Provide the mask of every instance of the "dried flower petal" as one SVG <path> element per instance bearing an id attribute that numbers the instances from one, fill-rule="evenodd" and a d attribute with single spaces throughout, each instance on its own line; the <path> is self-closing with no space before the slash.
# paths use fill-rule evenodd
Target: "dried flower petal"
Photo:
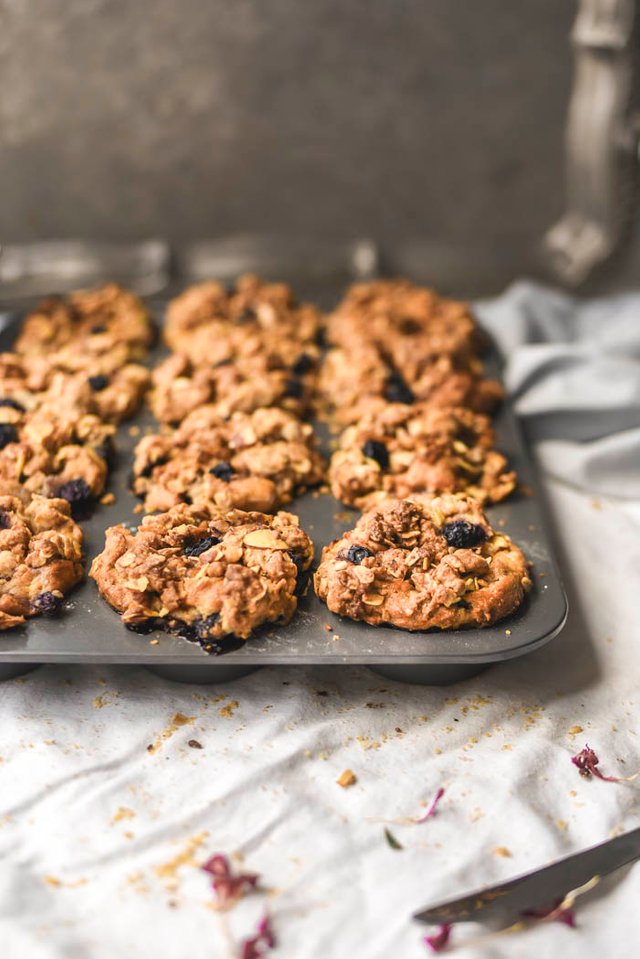
<path id="1" fill-rule="evenodd" d="M 584 884 L 570 891 L 561 899 L 557 901 L 553 907 L 549 909 L 539 908 L 526 911 L 522 915 L 549 921 L 559 921 L 567 925 L 573 929 L 576 925 L 573 910 L 576 901 L 579 897 L 592 890 L 600 881 L 601 876 L 595 875 Z"/>
<path id="2" fill-rule="evenodd" d="M 562 907 L 563 898 L 555 901 L 553 906 L 549 908 L 539 907 L 533 909 L 525 910 L 522 915 L 528 918 L 560 922 L 572 928 L 576 926 L 574 912 L 570 909 Z"/>
<path id="3" fill-rule="evenodd" d="M 448 923 L 439 925 L 438 930 L 435 934 L 424 937 L 424 943 L 434 952 L 441 952 L 447 945 L 451 936 L 452 925 Z"/>
<path id="4" fill-rule="evenodd" d="M 222 854 L 215 854 L 200 868 L 212 876 L 212 886 L 216 894 L 218 906 L 224 909 L 231 908 L 240 897 L 255 887 L 259 879 L 259 874 L 253 873 L 242 873 L 234 874 L 227 857 Z"/>
<path id="5" fill-rule="evenodd" d="M 404 848 L 402 845 L 395 837 L 388 828 L 385 828 L 384 833 L 388 844 L 392 849 L 397 850 L 401 850 Z"/>
<path id="6" fill-rule="evenodd" d="M 430 818 L 435 815 L 438 804 L 446 791 L 441 786 L 437 791 L 434 798 L 425 813 L 420 817 L 414 820 L 417 824 L 423 823 Z"/>
<path id="7" fill-rule="evenodd" d="M 637 773 L 629 777 L 604 776 L 598 768 L 599 763 L 599 759 L 595 751 L 586 744 L 584 748 L 578 753 L 571 757 L 571 761 L 578 769 L 581 775 L 588 778 L 592 775 L 603 781 L 612 782 L 630 782 L 635 780 L 640 774 Z"/>
<path id="8" fill-rule="evenodd" d="M 276 943 L 271 925 L 269 916 L 265 915 L 260 921 L 255 935 L 245 940 L 242 945 L 241 959 L 262 959 L 266 952 L 274 948 Z"/>

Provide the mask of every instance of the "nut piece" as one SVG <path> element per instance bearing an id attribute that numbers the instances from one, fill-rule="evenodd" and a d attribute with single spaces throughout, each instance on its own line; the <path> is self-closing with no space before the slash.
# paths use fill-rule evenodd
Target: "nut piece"
<path id="1" fill-rule="evenodd" d="M 383 598 L 380 594 L 370 593 L 365 593 L 362 598 L 363 602 L 367 605 L 376 607 L 377 606 L 381 606 L 383 602 Z"/>
<path id="2" fill-rule="evenodd" d="M 260 528 L 262 529 L 252 530 L 244 537 L 243 544 L 247 546 L 259 548 L 282 550 L 289 550 L 288 544 L 278 537 L 274 531 L 268 528 Z"/>
<path id="3" fill-rule="evenodd" d="M 335 782 L 343 788 L 347 788 L 356 784 L 357 778 L 353 771 L 350 769 L 346 769 L 339 777 Z"/>
<path id="4" fill-rule="evenodd" d="M 149 579 L 143 575 L 138 578 L 124 583 L 123 585 L 127 588 L 137 592 L 143 592 L 147 589 L 149 585 Z"/>

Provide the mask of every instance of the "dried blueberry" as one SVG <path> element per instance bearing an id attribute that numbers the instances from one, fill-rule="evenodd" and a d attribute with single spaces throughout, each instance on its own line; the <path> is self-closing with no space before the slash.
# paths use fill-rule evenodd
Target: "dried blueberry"
<path id="1" fill-rule="evenodd" d="M 195 634 L 199 640 L 206 640 L 211 638 L 211 632 L 219 621 L 220 617 L 219 613 L 213 613 L 208 616 L 195 621 L 193 625 Z"/>
<path id="2" fill-rule="evenodd" d="M 309 571 L 306 567 L 306 559 L 303 554 L 296 550 L 288 550 L 287 554 L 295 565 L 297 570 L 295 591 L 295 595 L 298 596 L 304 592 L 308 581 Z"/>
<path id="3" fill-rule="evenodd" d="M 387 401 L 394 403 L 412 404 L 415 400 L 415 396 L 398 371 L 392 371 L 388 377 L 385 386 L 384 394 Z"/>
<path id="4" fill-rule="evenodd" d="M 230 482 L 234 474 L 234 470 L 230 463 L 226 461 L 222 461 L 208 471 L 218 479 L 226 483 Z"/>
<path id="5" fill-rule="evenodd" d="M 479 545 L 487 540 L 487 533 L 483 526 L 460 519 L 445 524 L 440 528 L 439 532 L 445 539 L 449 546 L 456 548 L 470 548 Z"/>
<path id="6" fill-rule="evenodd" d="M 295 549 L 291 549 L 287 550 L 287 554 L 292 561 L 295 565 L 299 572 L 304 570 L 305 562 L 305 556 Z"/>
<path id="7" fill-rule="evenodd" d="M 296 379 L 295 377 L 291 377 L 286 381 L 284 393 L 286 396 L 298 399 L 303 397 L 304 387 L 300 380 Z"/>
<path id="8" fill-rule="evenodd" d="M 0 510 L 0 529 L 6 529 L 10 528 L 11 523 L 10 522 L 10 518 L 8 513 L 4 510 Z"/>
<path id="9" fill-rule="evenodd" d="M 159 617 L 151 617 L 149 619 L 133 623 L 124 623 L 127 629 L 137 634 L 146 635 L 156 630 L 164 628 L 165 622 L 163 618 Z"/>
<path id="10" fill-rule="evenodd" d="M 415 335 L 422 331 L 423 327 L 418 321 L 412 318 L 404 318 L 398 325 L 399 332 L 405 335 Z"/>
<path id="11" fill-rule="evenodd" d="M 92 326 L 90 330 L 91 334 L 101 334 L 107 332 L 107 327 L 102 324 L 97 324 Z"/>
<path id="12" fill-rule="evenodd" d="M 473 447 L 477 441 L 477 434 L 473 429 L 463 424 L 461 424 L 457 430 L 456 437 L 468 447 Z"/>
<path id="13" fill-rule="evenodd" d="M 193 540 L 183 546 L 183 554 L 189 557 L 196 557 L 207 551 L 209 549 L 220 542 L 220 537 L 216 536 L 208 536 L 194 542 Z"/>
<path id="14" fill-rule="evenodd" d="M 235 319 L 235 323 L 239 325 L 244 325 L 251 322 L 255 321 L 257 317 L 256 312 L 250 307 L 246 307 L 241 313 L 237 315 Z"/>
<path id="15" fill-rule="evenodd" d="M 296 376 L 300 376 L 311 371 L 314 367 L 314 359 L 308 354 L 303 352 L 295 361 L 291 368 L 291 372 Z"/>
<path id="16" fill-rule="evenodd" d="M 88 382 L 90 386 L 93 391 L 98 392 L 104 390 L 109 384 L 109 379 L 106 375 L 99 374 L 98 375 L 92 376 L 88 378 Z"/>
<path id="17" fill-rule="evenodd" d="M 342 554 L 344 559 L 356 565 L 360 565 L 365 558 L 371 557 L 375 554 L 365 546 L 352 545 Z"/>
<path id="18" fill-rule="evenodd" d="M 363 446 L 362 451 L 365 457 L 375 460 L 383 470 L 388 468 L 389 464 L 389 456 L 387 448 L 384 443 L 376 440 L 367 440 Z"/>
<path id="19" fill-rule="evenodd" d="M 0 398 L 0 407 L 8 407 L 13 409 L 19 412 L 25 412 L 24 406 L 14 399 L 10 398 Z"/>
<path id="20" fill-rule="evenodd" d="M 0 449 L 4 449 L 9 444 L 18 441 L 18 433 L 16 429 L 12 424 L 0 423 Z"/>
<path id="21" fill-rule="evenodd" d="M 168 462 L 169 458 L 168 456 L 161 456 L 156 459 L 150 461 L 141 468 L 138 474 L 139 478 L 147 478 L 151 476 L 154 469 L 164 465 Z M 136 476 L 132 472 L 130 479 L 132 486 L 136 478 Z"/>
<path id="22" fill-rule="evenodd" d="M 82 506 L 88 504 L 93 498 L 89 487 L 85 480 L 80 478 L 71 480 L 64 483 L 57 489 L 56 494 L 59 497 L 66 500 L 73 506 Z"/>
<path id="23" fill-rule="evenodd" d="M 46 591 L 38 595 L 33 602 L 34 608 L 44 615 L 55 615 L 59 610 L 63 598 L 55 596 L 52 592 Z"/>
<path id="24" fill-rule="evenodd" d="M 460 599 L 454 603 L 452 608 L 462 610 L 468 610 L 472 608 L 470 603 L 464 599 Z"/>

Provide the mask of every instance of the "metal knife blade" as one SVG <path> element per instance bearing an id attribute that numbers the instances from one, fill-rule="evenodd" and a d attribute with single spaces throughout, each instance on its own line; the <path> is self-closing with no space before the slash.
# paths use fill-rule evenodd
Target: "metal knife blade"
<path id="1" fill-rule="evenodd" d="M 413 916 L 419 921 L 434 924 L 467 921 L 483 922 L 505 917 L 515 918 L 527 910 L 545 906 L 551 907 L 568 893 L 584 884 L 595 876 L 603 876 L 640 857 L 640 827 L 622 835 L 497 885 L 485 887 L 462 897 L 447 901 L 420 911 Z"/>

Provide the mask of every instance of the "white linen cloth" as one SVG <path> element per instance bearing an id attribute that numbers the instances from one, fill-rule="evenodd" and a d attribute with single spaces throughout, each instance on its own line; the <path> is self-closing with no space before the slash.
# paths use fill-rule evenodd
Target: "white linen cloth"
<path id="1" fill-rule="evenodd" d="M 640 681 L 640 297 L 628 296 L 583 304 L 524 282 L 478 310 L 507 353 L 506 378 L 541 460 L 571 611 L 564 633 L 545 648 L 451 687 L 398 685 L 362 668 L 264 669 L 226 687 L 168 683 L 141 668 L 45 667 L 0 686 L 0 955 L 5 959 L 233 958 L 266 909 L 270 913 L 282 959 L 411 959 L 429 954 L 421 939 L 427 930 L 409 919 L 415 909 L 531 868 L 640 824 L 640 783 L 616 784 L 581 778 L 569 758 L 587 742 L 597 750 L 604 773 L 628 775 L 639 769 L 638 696 Z M 609 877 L 577 906 L 578 929 L 543 921 L 523 932 L 489 938 L 478 925 L 454 927 L 451 946 L 461 958 L 506 956 L 622 959 L 636 953 L 640 935 L 640 865 Z M 213 852 L 242 855 L 244 869 L 260 872 L 264 891 L 249 895 L 228 913 L 215 912 L 208 876 L 197 867 Z M 395 821 L 420 814 L 440 786 L 446 790 L 435 816 L 420 825 Z M 335 781 L 348 767 L 358 776 L 356 785 L 344 790 Z M 383 837 L 386 825 L 404 848 L 394 851 Z"/>

